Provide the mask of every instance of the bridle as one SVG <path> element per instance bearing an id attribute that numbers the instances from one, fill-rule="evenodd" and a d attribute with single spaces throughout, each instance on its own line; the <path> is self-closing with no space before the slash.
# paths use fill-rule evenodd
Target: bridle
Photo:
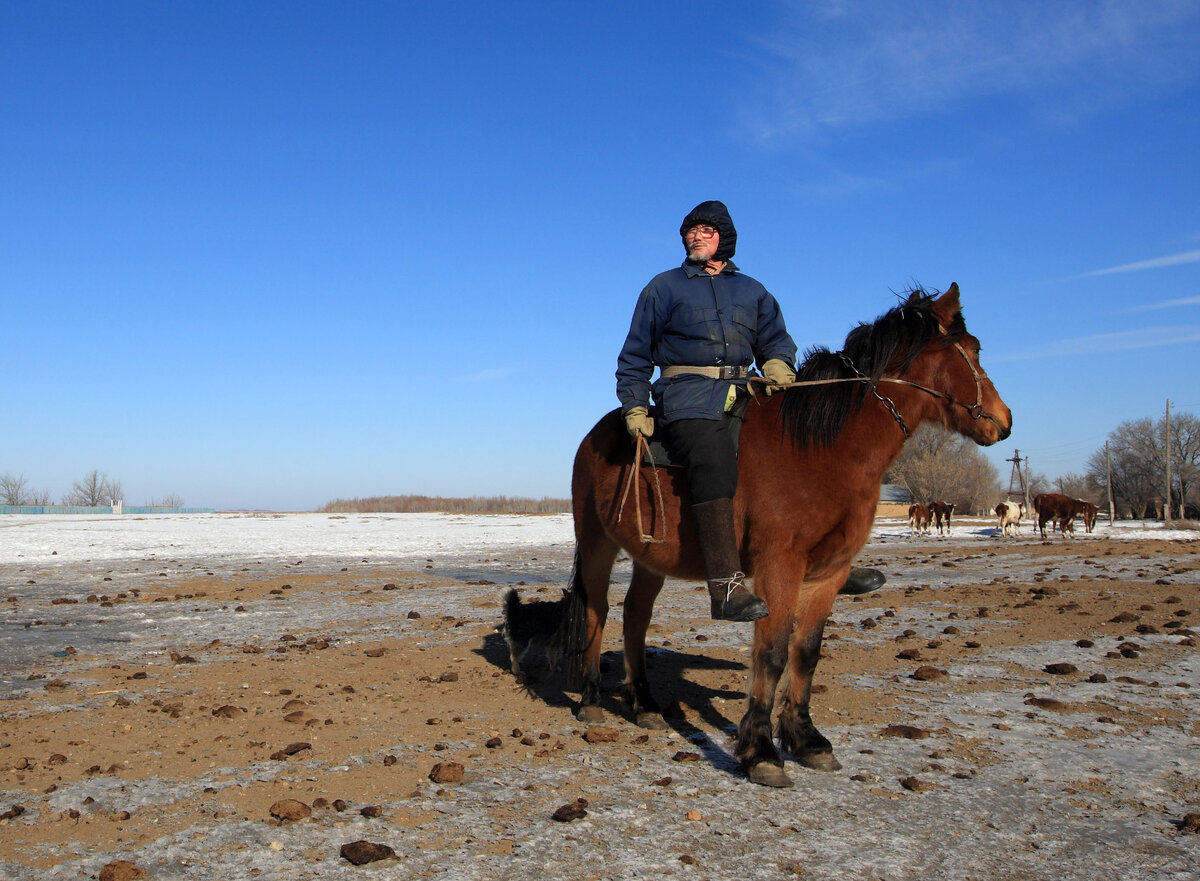
<path id="1" fill-rule="evenodd" d="M 1001 428 L 995 418 L 985 411 L 982 400 L 982 381 L 988 378 L 986 372 L 975 366 L 960 343 L 954 342 L 953 347 L 962 357 L 972 374 L 976 389 L 976 402 L 972 405 L 965 404 L 948 393 L 896 377 L 882 377 L 876 382 L 860 371 L 847 354 L 843 350 L 835 353 L 856 376 L 842 378 L 794 382 L 781 384 L 769 383 L 762 377 L 749 377 L 753 381 L 769 384 L 776 388 L 786 388 L 847 382 L 860 382 L 867 383 L 872 394 L 888 411 L 901 429 L 906 439 L 911 438 L 911 432 L 893 401 L 879 392 L 877 385 L 885 382 L 910 387 L 927 393 L 934 397 L 944 400 L 954 406 L 961 406 L 975 420 L 986 419 Z M 939 325 L 939 331 L 944 335 L 948 332 Z"/>
<path id="2" fill-rule="evenodd" d="M 976 368 L 960 343 L 956 342 L 952 346 L 961 356 L 971 372 L 976 387 L 976 402 L 972 405 L 966 404 L 947 393 L 903 379 L 883 376 L 878 382 L 886 382 L 911 387 L 946 401 L 953 406 L 963 407 L 974 421 L 985 418 L 999 427 L 995 419 L 984 410 L 982 399 L 982 381 L 987 377 L 982 368 Z M 880 395 L 876 387 L 871 387 L 872 392 L 885 406 L 900 426 L 906 438 L 910 437 L 911 433 L 891 399 Z M 863 375 L 843 353 L 839 353 L 844 363 L 857 373 L 860 381 L 870 382 L 870 378 Z"/>

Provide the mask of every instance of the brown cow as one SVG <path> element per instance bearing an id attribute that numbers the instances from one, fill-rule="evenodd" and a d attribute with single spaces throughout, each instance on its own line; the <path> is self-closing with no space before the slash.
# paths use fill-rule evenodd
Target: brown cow
<path id="1" fill-rule="evenodd" d="M 917 503 L 910 506 L 909 511 L 910 535 L 918 535 L 929 534 L 931 517 L 930 511 L 928 507 L 922 504 Z"/>
<path id="2" fill-rule="evenodd" d="M 944 522 L 946 534 L 950 534 L 950 524 L 951 514 L 955 504 L 942 501 L 934 501 L 929 504 L 929 508 L 934 519 L 940 536 L 941 536 Z"/>
<path id="3" fill-rule="evenodd" d="M 1037 514 L 1038 525 L 1042 539 L 1046 538 L 1046 523 L 1053 521 L 1065 537 L 1069 533 L 1074 536 L 1074 519 L 1084 512 L 1084 507 L 1087 503 L 1056 493 L 1045 493 L 1035 496 L 1034 505 Z"/>

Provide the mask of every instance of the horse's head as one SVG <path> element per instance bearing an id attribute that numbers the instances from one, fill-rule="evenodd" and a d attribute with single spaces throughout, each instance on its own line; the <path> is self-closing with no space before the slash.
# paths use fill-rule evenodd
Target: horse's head
<path id="1" fill-rule="evenodd" d="M 938 331 L 922 354 L 914 359 L 913 370 L 925 379 L 934 395 L 942 401 L 938 416 L 945 426 L 983 445 L 990 445 L 1005 439 L 1011 434 L 1012 412 L 1001 398 L 980 363 L 981 342 L 967 331 L 962 315 L 959 287 L 953 282 L 949 289 L 930 303 L 930 311 L 937 324 Z"/>
<path id="2" fill-rule="evenodd" d="M 830 447 L 836 442 L 848 420 L 868 402 L 878 400 L 891 414 L 907 437 L 923 421 L 935 420 L 985 446 L 1009 437 L 1013 417 L 979 363 L 980 342 L 967 332 L 961 311 L 958 286 L 954 284 L 938 297 L 919 289 L 910 292 L 906 300 L 875 320 L 852 329 L 839 352 L 821 348 L 811 349 L 797 371 L 797 387 L 785 394 L 779 416 L 791 438 L 801 446 Z M 892 397 L 906 399 L 899 409 Z"/>

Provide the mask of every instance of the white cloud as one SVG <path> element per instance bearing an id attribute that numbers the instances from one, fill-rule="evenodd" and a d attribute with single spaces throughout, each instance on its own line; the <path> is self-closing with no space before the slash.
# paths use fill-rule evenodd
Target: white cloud
<path id="1" fill-rule="evenodd" d="M 1191 263 L 1200 262 L 1200 249 L 1173 255 L 1106 268 L 1085 273 L 1081 277 L 1093 277 L 1128 272 L 1133 272 Z"/>
<path id="2" fill-rule="evenodd" d="M 1194 297 L 1181 298 L 1164 301 L 1158 303 L 1135 306 L 1124 311 L 1131 312 L 1149 311 L 1193 305 L 1200 305 L 1200 296 Z"/>
<path id="3" fill-rule="evenodd" d="M 1162 347 L 1200 341 L 1200 324 L 1159 326 L 1050 341 L 1037 350 L 996 356 L 995 361 L 1010 361 L 1054 357 L 1101 354 L 1111 352 Z"/>
<path id="4" fill-rule="evenodd" d="M 1052 100 L 1070 95 L 1055 111 L 1069 116 L 1073 110 L 1122 99 L 1163 83 L 1195 80 L 1194 45 L 1200 25 L 1200 6 L 1191 0 L 1109 0 L 1100 4 L 1086 0 L 977 2 L 882 0 L 802 0 L 783 5 L 785 21 L 759 43 L 777 63 L 767 110 L 754 126 L 763 139 L 850 125 L 939 114 L 958 104 L 995 95 L 1024 94 Z"/>

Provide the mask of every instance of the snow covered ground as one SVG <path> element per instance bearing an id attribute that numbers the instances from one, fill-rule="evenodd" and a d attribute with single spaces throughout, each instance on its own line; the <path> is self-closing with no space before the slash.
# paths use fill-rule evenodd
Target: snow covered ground
<path id="1" fill-rule="evenodd" d="M 337 560 L 341 559 L 402 560 L 436 552 L 467 555 L 520 548 L 559 546 L 573 542 L 571 515 L 325 514 L 218 513 L 214 514 L 124 516 L 0 515 L 0 566 L 24 563 L 65 565 L 139 559 L 256 559 Z M 1142 521 L 1119 521 L 1113 525 L 1099 524 L 1095 538 L 1144 539 L 1196 539 L 1197 532 L 1164 529 L 1161 524 Z M 934 533 L 931 539 L 961 541 L 999 539 L 990 521 L 959 520 L 945 538 Z M 910 537 L 906 521 L 879 519 L 868 547 Z M 1027 520 L 1017 540 L 1032 540 L 1035 529 Z M 1080 527 L 1076 537 L 1085 541 L 1089 538 Z"/>
<path id="2" fill-rule="evenodd" d="M 124 516 L 0 515 L 0 565 L 26 562 L 67 564 L 149 558 L 334 559 L 344 558 L 403 559 L 446 549 L 462 555 L 493 550 L 549 545 L 573 540 L 570 516 L 399 514 L 216 514 Z"/>

